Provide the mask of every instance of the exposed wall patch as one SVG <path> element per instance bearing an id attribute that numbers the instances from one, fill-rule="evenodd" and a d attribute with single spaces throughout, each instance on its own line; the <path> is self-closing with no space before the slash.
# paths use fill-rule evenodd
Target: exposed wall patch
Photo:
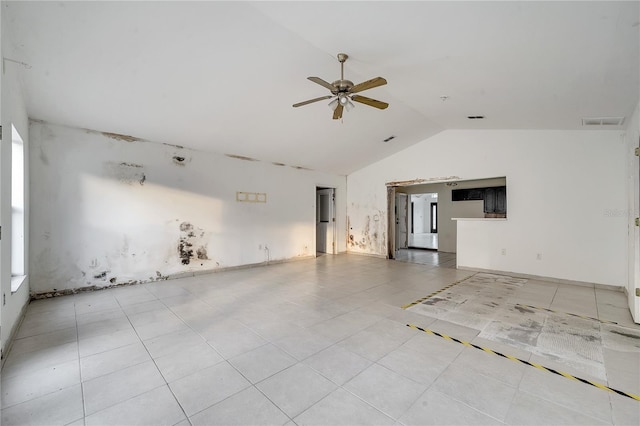
<path id="1" fill-rule="evenodd" d="M 103 135 L 107 137 L 115 140 L 119 140 L 128 142 L 132 142 L 141 141 L 141 139 L 133 136 L 114 133 L 105 132 L 101 132 Z"/>
<path id="2" fill-rule="evenodd" d="M 249 157 L 240 155 L 230 154 L 225 154 L 227 157 L 241 160 L 248 161 L 259 161 L 259 160 Z"/>
<path id="3" fill-rule="evenodd" d="M 124 162 L 106 162 L 104 165 L 106 174 L 123 183 L 130 185 L 137 183 L 142 185 L 146 182 L 146 177 L 143 166 L 139 164 Z"/>

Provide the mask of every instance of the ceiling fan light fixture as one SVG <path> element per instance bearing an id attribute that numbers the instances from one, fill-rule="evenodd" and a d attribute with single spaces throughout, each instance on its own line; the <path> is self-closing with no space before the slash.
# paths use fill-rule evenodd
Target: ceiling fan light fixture
<path id="1" fill-rule="evenodd" d="M 351 111 L 354 107 L 355 109 L 355 105 L 347 98 L 347 102 L 344 106 L 347 111 Z"/>
<path id="2" fill-rule="evenodd" d="M 349 101 L 348 96 L 344 94 L 340 94 L 339 97 L 339 101 L 343 106 L 347 105 L 347 104 Z"/>
<path id="3" fill-rule="evenodd" d="M 330 108 L 335 111 L 335 110 L 337 107 L 339 102 L 338 98 L 335 98 L 328 104 L 329 108 Z"/>

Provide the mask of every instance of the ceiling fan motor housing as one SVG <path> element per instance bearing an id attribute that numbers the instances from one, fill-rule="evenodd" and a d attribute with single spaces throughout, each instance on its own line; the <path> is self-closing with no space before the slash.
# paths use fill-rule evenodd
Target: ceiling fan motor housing
<path id="1" fill-rule="evenodd" d="M 332 83 L 332 84 L 335 88 L 336 89 L 331 91 L 334 95 L 338 95 L 340 93 L 346 93 L 350 91 L 350 90 L 354 85 L 353 81 L 347 80 L 337 80 Z"/>

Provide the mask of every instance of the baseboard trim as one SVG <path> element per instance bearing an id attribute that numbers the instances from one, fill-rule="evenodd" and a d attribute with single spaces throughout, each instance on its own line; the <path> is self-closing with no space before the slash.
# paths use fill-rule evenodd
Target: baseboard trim
<path id="1" fill-rule="evenodd" d="M 30 300 L 50 299 L 48 298 L 58 297 L 87 292 L 99 291 L 109 289 L 136 285 L 147 284 L 162 281 L 206 275 L 229 271 L 240 270 L 286 263 L 314 259 L 316 255 L 308 255 L 306 256 L 298 256 L 293 258 L 273 260 L 272 261 L 218 268 L 194 271 L 181 272 L 172 274 L 164 275 L 161 278 L 152 280 L 134 280 L 127 282 L 119 283 L 103 286 L 92 286 L 36 293 L 31 293 Z"/>

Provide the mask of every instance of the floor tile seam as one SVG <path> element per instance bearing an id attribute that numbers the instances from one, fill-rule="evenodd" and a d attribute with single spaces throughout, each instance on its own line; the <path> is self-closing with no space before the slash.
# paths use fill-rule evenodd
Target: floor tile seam
<path id="1" fill-rule="evenodd" d="M 196 334 L 210 347 L 225 361 L 228 359 L 218 350 L 197 330 L 192 327 L 182 317 L 175 313 L 173 311 L 163 300 L 157 299 L 168 309 L 190 330 Z M 140 338 L 140 337 L 136 329 L 135 331 L 145 348 L 154 362 L 154 363 L 160 372 L 162 374 L 155 360 L 144 343 L 144 340 Z M 167 333 L 147 339 L 148 340 L 162 336 L 165 336 L 171 333 Z M 165 380 L 164 375 L 162 375 Z M 185 414 L 186 417 L 186 411 Z"/>
<path id="2" fill-rule="evenodd" d="M 418 400 L 429 388 L 431 386 L 426 386 L 426 389 L 422 392 L 414 399 L 411 402 L 408 406 L 406 410 L 396 418 L 396 417 L 390 414 L 375 406 L 374 405 L 347 388 L 345 386 L 363 373 L 373 365 L 375 364 L 387 370 L 404 378 L 405 377 L 386 367 L 381 365 L 375 362 L 363 370 L 355 376 L 345 383 L 339 387 L 357 398 L 377 411 L 395 421 L 399 421 L 399 420 Z M 420 384 L 421 386 L 425 386 L 424 384 Z"/>
<path id="3" fill-rule="evenodd" d="M 78 371 L 80 382 L 81 399 L 83 419 L 86 418 L 86 406 L 85 399 L 84 384 L 82 376 L 81 360 L 80 353 L 80 346 L 79 329 L 78 325 L 77 320 L 78 315 L 74 307 L 74 317 L 76 325 L 76 339 L 77 345 L 76 345 L 78 360 Z M 74 305 L 75 307 L 75 300 Z"/>
<path id="4" fill-rule="evenodd" d="M 20 355 L 43 350 L 64 345 L 69 343 L 78 342 L 77 335 L 77 326 L 68 327 L 60 330 L 53 331 L 36 336 L 32 336 L 24 337 L 19 339 L 15 339 L 12 345 L 10 353 L 5 354 L 7 358 L 11 353 L 16 354 L 14 350 L 16 343 L 20 343 L 21 340 L 26 339 L 42 336 L 63 331 L 68 330 L 74 329 L 76 332 L 76 336 L 75 340 L 73 340 L 62 342 L 56 342 L 56 344 L 46 347 L 38 349 L 22 351 L 17 353 L 17 355 Z"/>
<path id="5" fill-rule="evenodd" d="M 97 334 L 93 334 L 80 336 L 80 333 L 77 334 L 79 338 L 78 343 L 81 341 L 86 341 L 91 339 L 95 339 L 114 334 L 120 332 L 131 330 L 136 330 L 135 326 L 134 326 L 129 322 L 127 322 L 127 326 L 132 326 L 131 328 L 125 327 L 113 329 L 102 331 Z"/>
<path id="6" fill-rule="evenodd" d="M 133 325 L 130 318 L 128 314 L 125 314 L 135 333 L 139 341 L 142 345 L 153 363 L 156 370 L 162 379 L 164 383 L 162 386 L 167 386 L 171 392 L 176 402 L 182 411 L 185 417 L 185 418 L 189 419 L 184 408 L 175 395 L 171 389 L 167 380 L 162 372 L 158 366 L 156 361 L 151 355 L 143 340 Z M 149 391 L 159 388 L 160 386 L 149 390 L 148 390 L 136 396 L 140 395 Z M 121 307 L 119 300 L 118 303 Z M 135 365 L 140 365 L 139 363 Z M 128 399 L 135 398 L 134 397 Z M 85 416 L 86 419 L 86 413 Z"/>
<path id="7" fill-rule="evenodd" d="M 19 353 L 13 358 L 24 356 L 26 354 L 32 354 L 36 352 L 41 352 L 48 351 L 55 348 L 59 348 L 66 345 L 70 345 L 75 343 L 77 348 L 79 345 L 74 341 L 65 343 L 47 348 L 42 349 L 34 351 Z M 24 373 L 6 375 L 11 372 L 7 370 L 16 368 L 10 364 L 7 366 L 9 356 L 7 356 L 7 360 L 4 365 L 2 369 L 2 380 L 7 379 Z M 25 361 L 24 358 L 19 361 L 17 365 L 22 369 L 28 367 L 23 364 L 32 364 L 34 360 L 30 359 Z M 72 358 L 60 360 L 53 365 L 57 365 L 63 363 L 73 361 L 76 357 Z M 47 368 L 52 365 L 51 365 L 39 368 L 36 371 Z M 50 358 L 47 356 L 43 356 L 43 359 L 47 360 Z M 32 373 L 35 371 L 32 370 L 27 373 Z M 47 355 L 45 352 L 43 355 Z"/>
<path id="8" fill-rule="evenodd" d="M 87 414 L 85 409 L 85 414 L 84 418 L 90 417 L 103 411 L 109 409 L 138 397 L 147 393 L 169 385 L 165 383 L 162 384 L 133 395 L 126 399 L 112 404 L 102 408 L 100 410 Z M 84 399 L 84 392 L 83 394 L 83 401 Z"/>
<path id="9" fill-rule="evenodd" d="M 558 403 L 557 400 L 550 399 L 546 397 L 541 395 L 535 394 L 527 390 L 518 388 L 518 393 L 522 393 L 530 396 L 537 399 L 541 399 L 544 401 L 562 409 L 567 410 L 573 413 L 576 413 L 582 416 L 594 419 L 594 420 L 607 422 L 607 420 L 603 418 L 597 417 L 587 414 L 583 411 L 578 411 L 577 409 Z M 609 403 L 611 418 L 613 415 L 613 407 L 611 403 L 611 398 L 607 398 L 609 399 Z M 616 424 L 613 421 L 613 417 L 609 420 L 611 425 Z M 512 406 L 511 404 L 509 411 L 511 411 Z M 609 393 L 610 395 L 614 395 L 613 393 Z"/>
<path id="10" fill-rule="evenodd" d="M 544 394 L 535 394 L 527 390 L 522 388 L 524 378 L 523 376 L 523 380 L 520 384 L 518 388 L 518 392 L 523 392 L 550 403 L 573 412 L 577 412 L 588 417 L 592 417 L 602 421 L 609 421 L 602 417 L 595 417 L 591 415 L 588 415 L 573 408 L 567 405 L 561 404 L 555 399 L 548 397 L 546 393 Z M 611 399 L 608 395 L 607 399 L 610 411 L 612 410 Z M 591 389 L 593 388 L 588 386 L 583 389 Z M 561 379 L 561 376 L 556 376 L 552 376 Z M 537 371 L 530 369 L 526 371 Z M 543 377 L 547 377 L 549 375 L 545 374 Z M 606 392 L 609 394 L 614 394 L 611 392 Z M 536 370 L 541 372 L 541 370 Z"/>
<path id="11" fill-rule="evenodd" d="M 10 405 L 5 406 L 3 402 L 0 410 L 4 410 L 8 408 L 14 407 L 18 405 L 32 401 L 55 393 L 81 384 L 79 381 L 61 387 L 45 393 L 35 396 L 29 398 Z"/>
<path id="12" fill-rule="evenodd" d="M 455 396 L 441 391 L 433 387 L 434 381 L 430 387 L 420 396 L 416 402 L 424 395 L 429 392 L 433 392 L 445 397 L 465 406 L 470 409 L 492 419 L 493 419 L 502 424 L 506 424 L 506 419 L 508 416 L 508 409 L 505 415 L 505 420 L 500 420 L 496 417 L 489 413 L 488 413 L 470 405 L 466 402 L 459 399 Z M 412 408 L 415 403 L 415 401 L 413 405 L 408 409 Z M 511 403 L 509 407 L 511 407 Z"/>
<path id="13" fill-rule="evenodd" d="M 188 421 L 192 424 L 191 422 L 191 418 L 217 405 L 222 403 L 227 400 L 250 388 L 254 388 L 256 390 L 262 395 L 275 407 L 286 417 L 291 421 L 294 420 L 285 412 L 272 400 L 265 393 L 254 384 L 249 381 L 250 385 L 230 395 L 206 408 L 195 413 L 191 416 L 187 417 Z"/>
<path id="14" fill-rule="evenodd" d="M 135 367 L 153 360 L 153 358 L 151 358 L 146 360 L 138 362 L 134 364 L 128 365 L 124 367 L 116 369 L 116 370 L 101 374 L 97 376 L 89 378 L 85 380 L 84 381 L 81 377 L 81 382 L 84 386 L 84 384 L 92 381 L 118 372 L 131 367 Z M 81 367 L 81 362 L 80 365 Z"/>
<path id="15" fill-rule="evenodd" d="M 40 371 L 45 370 L 49 370 L 53 368 L 53 367 L 57 367 L 64 364 L 68 364 L 73 362 L 77 362 L 79 366 L 79 359 L 72 359 L 53 364 L 46 367 L 43 367 L 39 369 L 34 371 L 30 371 L 26 373 L 14 375 L 7 377 L 5 377 L 3 373 L 0 379 L 0 386 L 8 381 L 24 380 L 24 378 L 20 376 L 32 376 L 37 375 Z"/>
<path id="16" fill-rule="evenodd" d="M 81 355 L 80 357 L 80 361 L 81 359 L 89 357 L 111 351 L 112 350 L 119 349 L 132 344 L 134 344 L 130 342 L 125 344 L 123 344 L 119 342 L 118 344 L 119 346 L 114 347 L 104 350 L 100 350 L 99 352 L 91 353 L 87 355 Z M 143 342 L 140 338 L 136 332 L 136 338 L 137 336 L 139 342 L 141 343 Z M 117 332 L 125 331 L 127 330 L 120 330 Z M 80 342 L 78 342 L 78 345 L 80 349 Z M 107 336 L 105 335 L 100 335 L 102 336 L 98 336 L 96 337 Z M 135 334 L 135 329 L 133 329 L 133 330 Z"/>
<path id="17" fill-rule="evenodd" d="M 191 416 L 187 416 L 185 411 L 185 415 L 190 422 L 190 418 L 214 406 L 219 404 L 228 399 L 252 387 L 256 389 L 259 392 L 266 398 L 288 418 L 292 421 L 292 418 L 289 416 L 257 386 L 257 385 L 282 372 L 291 368 L 300 363 L 298 362 L 291 365 L 281 370 L 280 370 L 266 378 L 262 379 L 258 382 L 254 383 L 247 377 L 234 365 L 230 361 L 225 359 L 223 362 L 227 364 L 237 372 L 248 384 L 248 385 L 230 395 L 199 411 Z M 215 365 L 222 364 L 219 363 Z"/>
<path id="18" fill-rule="evenodd" d="M 22 335 L 21 336 L 19 332 L 16 336 L 16 340 L 25 338 L 38 336 L 49 333 L 66 329 L 67 328 L 72 328 L 70 326 L 57 328 L 57 326 L 52 326 L 56 328 L 49 329 L 45 331 L 39 331 L 32 334 Z M 42 324 L 31 328 L 38 328 L 44 325 L 52 324 L 50 320 Z M 70 318 L 63 320 L 66 321 L 75 323 L 75 316 L 74 318 Z M 23 328 L 23 323 L 20 325 L 21 331 Z M 29 328 L 29 325 L 24 328 Z"/>
<path id="19" fill-rule="evenodd" d="M 330 392 L 321 399 L 311 406 L 309 407 L 301 413 L 294 417 L 294 419 L 300 416 L 304 413 L 309 410 L 322 401 L 327 398 L 340 389 L 348 393 L 356 398 L 379 413 L 394 421 L 398 421 L 399 417 L 397 419 L 381 410 L 351 391 L 345 388 L 344 385 L 337 385 L 336 389 Z"/>
<path id="20" fill-rule="evenodd" d="M 98 313 L 112 309 L 114 309 L 114 305 L 110 303 L 108 306 L 104 306 L 96 305 L 98 306 L 92 305 L 92 307 L 93 308 L 84 310 L 80 309 L 80 312 L 78 312 L 78 307 L 74 305 L 74 310 L 76 313 L 76 315 L 81 315 L 94 314 Z M 113 301 L 117 304 L 116 306 L 120 307 L 122 310 L 122 308 L 117 299 L 113 297 Z"/>

